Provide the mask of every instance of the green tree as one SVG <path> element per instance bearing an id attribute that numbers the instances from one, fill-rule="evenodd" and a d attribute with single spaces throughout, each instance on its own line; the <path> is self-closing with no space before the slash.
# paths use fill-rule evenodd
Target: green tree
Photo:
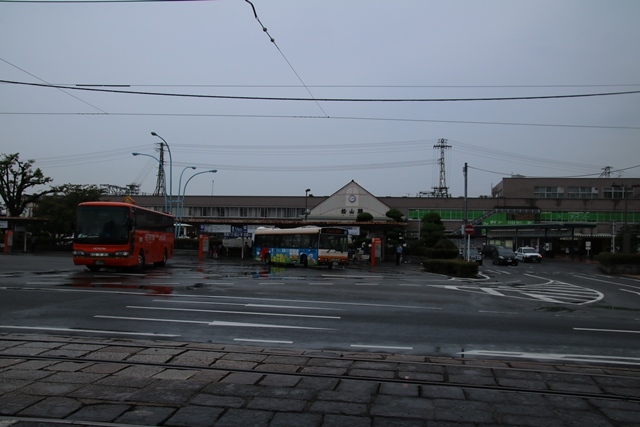
<path id="1" fill-rule="evenodd" d="M 397 209 L 393 208 L 386 212 L 387 217 L 392 219 L 396 222 L 402 222 L 404 216 L 402 212 Z"/>
<path id="2" fill-rule="evenodd" d="M 41 198 L 38 203 L 36 210 L 37 216 L 48 220 L 40 228 L 39 232 L 46 232 L 52 235 L 70 235 L 74 232 L 75 214 L 77 205 L 82 202 L 99 200 L 105 192 L 103 190 L 94 185 L 84 185 L 66 184 L 61 186 L 52 188 L 52 193 Z"/>
<path id="3" fill-rule="evenodd" d="M 356 221 L 371 221 L 373 220 L 373 216 L 371 213 L 365 212 L 361 212 L 363 213 L 359 213 L 356 218 Z"/>
<path id="4" fill-rule="evenodd" d="M 437 242 L 445 238 L 445 227 L 438 213 L 431 212 L 424 215 L 421 221 L 420 240 L 426 247 L 431 248 L 435 246 Z"/>
<path id="5" fill-rule="evenodd" d="M 45 176 L 39 168 L 33 169 L 35 160 L 29 160 L 22 162 L 19 158 L 19 153 L 13 154 L 3 154 L 0 160 L 0 196 L 6 206 L 8 216 L 17 217 L 21 215 L 29 204 L 37 201 L 44 195 L 51 193 L 52 189 L 27 193 L 28 189 L 50 183 L 53 179 Z"/>

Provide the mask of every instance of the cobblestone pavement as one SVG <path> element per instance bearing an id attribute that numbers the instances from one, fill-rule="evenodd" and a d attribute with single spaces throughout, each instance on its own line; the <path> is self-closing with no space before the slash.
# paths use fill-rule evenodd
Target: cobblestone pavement
<path id="1" fill-rule="evenodd" d="M 372 353 L 351 353 L 273 349 L 180 342 L 109 339 L 45 335 L 0 334 L 0 426 L 58 426 L 69 425 L 102 426 L 160 425 L 165 426 L 429 426 L 640 426 L 640 367 L 591 366 L 517 361 L 426 357 Z"/>

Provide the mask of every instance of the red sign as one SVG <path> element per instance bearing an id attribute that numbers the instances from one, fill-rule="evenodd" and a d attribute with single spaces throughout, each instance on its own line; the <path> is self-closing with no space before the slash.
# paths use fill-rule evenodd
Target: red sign
<path id="1" fill-rule="evenodd" d="M 473 225 L 469 224 L 468 224 L 464 226 L 464 232 L 468 235 L 470 235 L 474 233 L 474 229 Z"/>

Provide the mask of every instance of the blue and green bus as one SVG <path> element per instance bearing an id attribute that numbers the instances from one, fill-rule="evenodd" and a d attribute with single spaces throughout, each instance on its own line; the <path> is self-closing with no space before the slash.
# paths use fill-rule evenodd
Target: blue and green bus
<path id="1" fill-rule="evenodd" d="M 335 265 L 349 265 L 348 248 L 349 234 L 347 229 L 335 227 L 327 227 L 307 226 L 296 228 L 285 229 L 273 228 L 259 228 L 255 230 L 254 235 L 253 249 L 254 259 L 269 264 L 288 264 L 301 265 L 305 267 L 312 266 L 326 266 L 330 269 Z"/>

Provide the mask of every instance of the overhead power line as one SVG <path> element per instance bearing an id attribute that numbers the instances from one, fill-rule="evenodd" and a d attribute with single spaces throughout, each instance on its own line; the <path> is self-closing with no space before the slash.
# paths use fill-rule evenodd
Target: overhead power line
<path id="1" fill-rule="evenodd" d="M 67 116 L 121 116 L 174 117 L 194 117 L 209 118 L 213 117 L 228 118 L 301 119 L 315 120 L 319 119 L 363 121 L 380 121 L 399 122 L 432 123 L 464 124 L 477 125 L 518 126 L 571 128 L 604 129 L 635 130 L 639 130 L 640 126 L 585 125 L 575 124 L 532 123 L 520 122 L 506 122 L 451 120 L 425 119 L 397 118 L 333 116 L 328 117 L 320 116 L 298 115 L 223 114 L 181 113 L 120 113 L 114 112 L 104 113 L 66 112 L 0 112 L 0 115 L 34 115 Z"/>
<path id="2" fill-rule="evenodd" d="M 322 107 L 314 97 L 310 90 L 300 76 L 291 63 L 284 54 L 273 38 L 269 33 L 266 27 L 262 23 L 258 15 L 255 7 L 251 1 L 245 0 L 251 7 L 255 18 L 262 28 L 262 29 L 276 48 L 290 68 L 303 86 L 307 92 L 315 102 L 318 107 L 327 118 L 328 116 Z"/>
<path id="3" fill-rule="evenodd" d="M 593 97 L 616 96 L 636 94 L 640 94 L 640 90 L 634 91 L 608 92 L 576 94 L 508 97 L 451 98 L 315 98 L 281 97 L 238 96 L 224 95 L 213 95 L 159 92 L 137 91 L 125 91 L 121 90 L 70 86 L 45 84 L 28 82 L 5 80 L 0 80 L 0 83 L 48 88 L 106 93 L 153 96 L 192 98 L 217 99 L 245 100 L 264 101 L 300 101 L 323 102 L 391 102 L 395 103 L 406 102 L 460 102 L 493 101 L 537 100 L 552 99 L 560 99 Z"/>

